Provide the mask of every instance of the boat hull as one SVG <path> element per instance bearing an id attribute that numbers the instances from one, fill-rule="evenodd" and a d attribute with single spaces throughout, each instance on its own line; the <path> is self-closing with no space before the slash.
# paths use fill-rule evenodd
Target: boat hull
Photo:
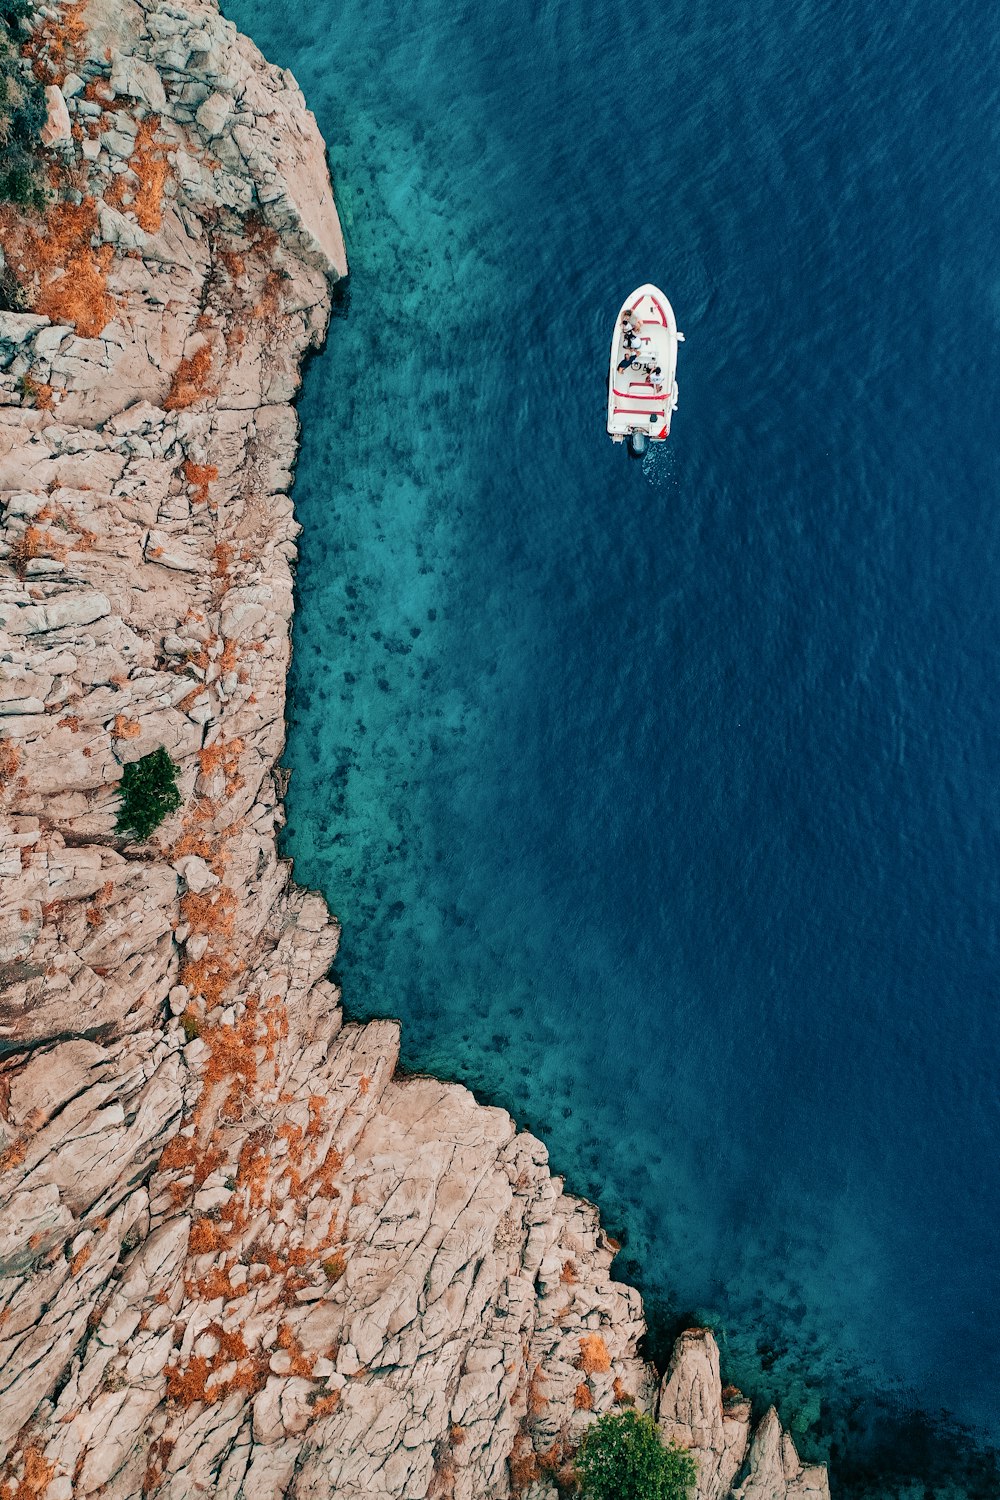
<path id="1" fill-rule="evenodd" d="M 617 316 L 612 340 L 609 373 L 607 431 L 614 441 L 621 442 L 641 434 L 650 441 L 664 441 L 669 436 L 671 416 L 679 401 L 676 377 L 677 347 L 684 335 L 678 333 L 674 312 L 667 298 L 653 284 L 644 284 L 626 298 Z M 651 355 L 662 370 L 659 381 L 655 386 L 645 373 L 629 365 L 621 370 L 618 365 L 628 361 L 632 352 L 625 347 L 622 317 L 628 310 L 636 313 L 640 321 L 640 358 Z"/>

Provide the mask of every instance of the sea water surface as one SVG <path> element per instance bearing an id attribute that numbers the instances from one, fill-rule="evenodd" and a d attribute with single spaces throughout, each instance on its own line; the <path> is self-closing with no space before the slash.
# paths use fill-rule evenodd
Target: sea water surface
<path id="1" fill-rule="evenodd" d="M 296 505 L 304 525 L 290 702 L 288 851 L 300 881 L 322 888 L 345 925 L 338 970 L 353 1014 L 400 1016 L 407 1064 L 462 1080 L 542 1136 L 571 1188 L 594 1198 L 624 1247 L 617 1267 L 644 1289 L 658 1354 L 684 1319 L 716 1327 L 728 1377 L 779 1407 L 805 1453 L 831 1457 L 837 1496 L 997 1496 L 1000 1330 L 997 1264 L 1000 881 L 1000 467 L 998 461 L 1000 34 L 994 5 L 872 0 L 660 0 L 660 4 L 326 0 L 303 6 L 228 0 L 226 12 L 301 83 L 328 142 L 353 272 L 327 347 L 306 377 Z M 665 288 L 686 334 L 672 442 L 634 463 L 602 433 L 610 324 L 625 293 L 647 279 Z"/>

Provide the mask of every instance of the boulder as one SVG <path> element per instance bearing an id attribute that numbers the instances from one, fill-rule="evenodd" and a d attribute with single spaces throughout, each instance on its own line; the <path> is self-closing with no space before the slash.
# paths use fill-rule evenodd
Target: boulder
<path id="1" fill-rule="evenodd" d="M 49 147 L 72 140 L 71 124 L 67 105 L 61 89 L 55 85 L 48 85 L 45 90 L 45 97 L 47 109 L 47 117 L 41 131 L 42 143 Z"/>

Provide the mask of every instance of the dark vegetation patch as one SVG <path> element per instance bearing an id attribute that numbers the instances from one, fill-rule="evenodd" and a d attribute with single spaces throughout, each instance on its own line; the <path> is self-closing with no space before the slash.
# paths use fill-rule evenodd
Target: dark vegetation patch
<path id="1" fill-rule="evenodd" d="M 163 746 L 124 767 L 120 788 L 121 802 L 117 822 L 117 832 L 124 834 L 133 834 L 140 840 L 146 839 L 165 818 L 181 806 L 181 798 L 176 785 L 179 769 Z"/>
<path id="2" fill-rule="evenodd" d="M 29 0 L 0 0 L 0 200 L 35 208 L 42 207 L 46 198 L 40 154 L 40 134 L 47 117 L 44 87 L 31 69 L 30 61 L 21 55 L 27 35 L 26 20 L 33 10 Z"/>

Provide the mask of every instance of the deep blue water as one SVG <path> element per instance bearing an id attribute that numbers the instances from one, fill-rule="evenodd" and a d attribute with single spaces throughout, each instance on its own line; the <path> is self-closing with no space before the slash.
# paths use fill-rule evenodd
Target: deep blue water
<path id="1" fill-rule="evenodd" d="M 542 1135 L 571 1188 L 593 1197 L 624 1244 L 619 1271 L 642 1285 L 661 1354 L 666 1333 L 691 1316 L 718 1328 L 728 1377 L 779 1406 L 808 1453 L 832 1455 L 837 1495 L 996 1496 L 989 1452 L 1000 1440 L 998 1091 L 1000 486 L 998 431 L 1000 29 L 986 0 L 944 10 L 929 0 L 623 4 L 332 1 L 301 8 L 231 0 L 226 11 L 302 84 L 328 142 L 353 273 L 326 351 L 308 370 L 296 502 L 304 526 L 289 717 L 289 851 L 299 880 L 322 888 L 345 924 L 339 971 L 350 1010 L 403 1018 L 406 1062 L 465 1081 Z M 686 333 L 672 441 L 644 463 L 629 462 L 603 435 L 605 354 L 617 305 L 645 279 L 664 286 Z"/>

